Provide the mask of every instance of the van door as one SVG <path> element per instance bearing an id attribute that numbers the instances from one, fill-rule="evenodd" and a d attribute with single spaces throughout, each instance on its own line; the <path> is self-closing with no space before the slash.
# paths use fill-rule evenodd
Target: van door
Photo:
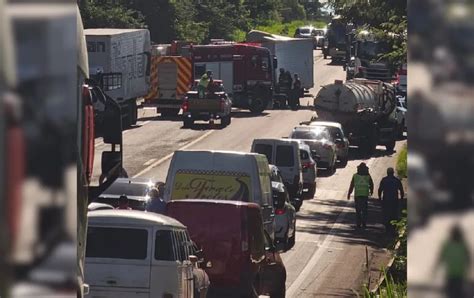
<path id="1" fill-rule="evenodd" d="M 153 246 L 151 277 L 152 282 L 151 287 L 151 293 L 153 297 L 162 297 L 165 295 L 171 295 L 174 297 L 190 297 L 182 294 L 186 292 L 186 288 L 183 284 L 181 270 L 182 264 L 180 254 L 180 250 L 177 245 L 176 232 L 174 229 L 165 229 L 162 227 L 156 227 L 153 232 L 154 237 Z"/>
<path id="2" fill-rule="evenodd" d="M 299 154 L 298 150 L 295 151 L 295 145 L 287 143 L 289 144 L 277 144 L 275 147 L 275 165 L 280 169 L 284 182 L 293 185 L 295 180 L 299 175 L 298 170 L 297 172 L 298 166 L 295 160 L 295 156 Z"/>
<path id="3" fill-rule="evenodd" d="M 144 227 L 143 228 L 114 226 L 96 226 L 90 225 L 87 231 L 86 261 L 85 268 L 85 280 L 91 287 L 93 291 L 94 287 L 109 288 L 113 291 L 127 291 L 131 288 L 135 289 L 139 288 L 141 292 L 148 292 L 150 287 L 150 275 L 151 253 L 152 244 L 151 229 Z"/>

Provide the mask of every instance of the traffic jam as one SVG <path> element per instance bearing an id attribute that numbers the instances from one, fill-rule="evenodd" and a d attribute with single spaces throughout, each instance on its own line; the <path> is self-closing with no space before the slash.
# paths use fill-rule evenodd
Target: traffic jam
<path id="1" fill-rule="evenodd" d="M 382 148 L 390 154 L 406 134 L 407 97 L 406 92 L 406 65 L 394 70 L 389 66 L 370 62 L 385 49 L 369 31 L 357 32 L 336 18 L 326 28 L 300 27 L 293 38 L 252 30 L 242 43 L 214 40 L 204 46 L 175 40 L 172 44 L 151 44 L 148 29 L 85 29 L 84 34 L 87 43 L 89 79 L 83 93 L 89 105 L 88 134 L 97 136 L 84 144 L 85 167 L 89 180 L 94 180 L 92 173 L 100 169 L 99 186 L 89 198 L 85 245 L 83 292 L 88 297 L 287 297 L 287 272 L 284 255 L 295 250 L 299 232 L 298 223 L 302 209 L 317 198 L 320 184 L 333 179 L 352 159 L 353 152 L 370 158 Z M 170 164 L 158 179 L 145 170 L 139 176 L 127 174 L 127 139 L 148 127 L 140 124 L 142 113 L 155 113 L 158 125 L 180 122 L 180 128 L 175 131 L 170 128 L 166 137 L 186 133 L 205 133 L 192 136 L 191 144 L 196 144 L 210 133 L 229 134 L 241 121 L 268 116 L 276 110 L 283 119 L 301 110 L 309 111 L 311 116 L 299 119 L 298 125 L 287 127 L 289 134 L 271 137 L 264 133 L 253 139 L 246 150 L 223 150 L 182 147 L 161 159 Z M 345 77 L 317 86 L 319 70 L 315 65 L 315 53 L 322 53 L 321 59 L 344 70 Z M 97 152 L 98 141 L 100 146 L 111 145 L 111 151 Z M 158 156 L 146 164 L 151 170 Z M 341 27 L 344 34 L 342 39 L 336 36 Z"/>

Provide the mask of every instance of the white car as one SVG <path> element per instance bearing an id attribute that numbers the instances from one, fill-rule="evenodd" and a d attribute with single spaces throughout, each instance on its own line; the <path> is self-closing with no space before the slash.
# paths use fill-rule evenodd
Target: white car
<path id="1" fill-rule="evenodd" d="M 336 144 L 337 158 L 340 162 L 342 166 L 348 165 L 347 164 L 349 156 L 349 141 L 344 132 L 341 124 L 337 122 L 323 121 L 313 121 L 308 125 L 322 129 L 327 129 Z"/>
<path id="2" fill-rule="evenodd" d="M 303 199 L 313 199 L 316 191 L 317 167 L 317 161 L 313 160 L 313 155 L 309 146 L 302 141 L 300 144 L 300 157 L 302 165 L 303 173 Z"/>
<path id="3" fill-rule="evenodd" d="M 275 243 L 278 249 L 286 251 L 290 249 L 295 245 L 296 227 L 296 213 L 299 209 L 301 205 L 301 201 L 292 203 L 290 200 L 287 190 L 283 183 L 277 167 L 273 165 L 270 165 L 271 178 L 272 187 L 273 205 L 275 209 Z M 292 204 L 298 204 L 296 209 Z"/>
<path id="4" fill-rule="evenodd" d="M 335 141 L 331 136 L 328 130 L 324 128 L 318 127 L 309 126 L 298 126 L 294 128 L 289 137 L 292 139 L 296 139 L 302 141 L 308 145 L 313 150 L 319 155 L 319 159 L 317 164 L 318 168 L 323 168 L 328 169 L 331 173 L 335 171 L 336 162 L 337 158 L 337 149 Z"/>
<path id="5" fill-rule="evenodd" d="M 407 129 L 407 124 L 406 120 L 407 114 L 407 107 L 405 97 L 401 96 L 396 97 L 397 101 L 396 102 L 397 104 L 395 112 L 396 114 L 398 126 L 398 133 L 399 137 L 403 137 L 403 132 L 408 130 Z"/>

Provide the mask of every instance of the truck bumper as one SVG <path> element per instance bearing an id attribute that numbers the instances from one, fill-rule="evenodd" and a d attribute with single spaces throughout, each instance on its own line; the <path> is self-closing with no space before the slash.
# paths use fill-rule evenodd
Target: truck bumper
<path id="1" fill-rule="evenodd" d="M 216 120 L 221 119 L 226 116 L 222 113 L 215 113 L 217 114 L 209 113 L 186 113 L 182 115 L 185 118 L 190 118 L 188 119 L 207 121 L 212 120 Z"/>

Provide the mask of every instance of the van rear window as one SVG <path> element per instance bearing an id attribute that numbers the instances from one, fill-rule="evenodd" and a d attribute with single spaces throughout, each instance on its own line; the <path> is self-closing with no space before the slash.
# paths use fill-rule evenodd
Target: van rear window
<path id="1" fill-rule="evenodd" d="M 148 236 L 148 231 L 143 229 L 121 228 L 99 227 L 88 226 L 87 234 L 86 257 L 97 258 L 123 259 L 138 260 L 143 260 L 147 258 Z"/>
<path id="2" fill-rule="evenodd" d="M 285 145 L 278 145 L 276 151 L 276 166 L 290 167 L 294 165 L 294 154 L 293 147 Z"/>
<path id="3" fill-rule="evenodd" d="M 272 145 L 264 144 L 256 144 L 254 148 L 254 153 L 257 153 L 262 154 L 266 156 L 269 164 L 273 163 L 272 162 Z"/>

